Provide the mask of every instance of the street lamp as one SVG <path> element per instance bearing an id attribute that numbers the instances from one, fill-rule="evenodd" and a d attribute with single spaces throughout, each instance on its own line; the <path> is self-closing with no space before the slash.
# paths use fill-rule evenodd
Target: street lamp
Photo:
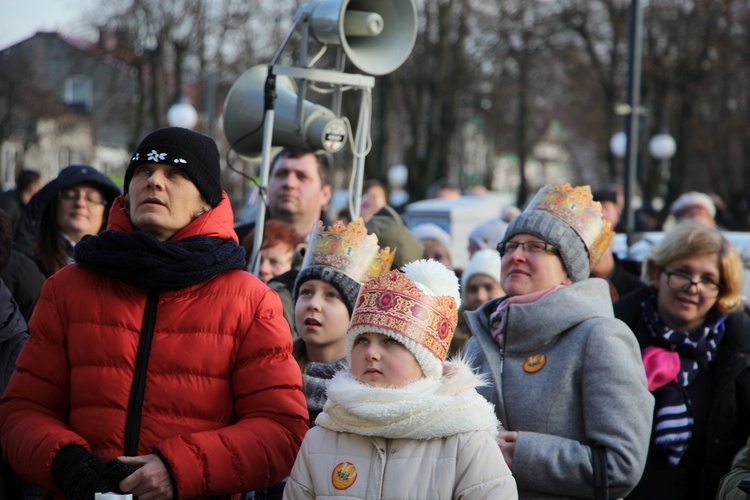
<path id="1" fill-rule="evenodd" d="M 665 132 L 653 136 L 650 140 L 648 146 L 649 153 L 656 159 L 663 161 L 671 159 L 674 155 L 676 151 L 676 143 L 673 137 Z"/>
<path id="2" fill-rule="evenodd" d="M 388 181 L 390 190 L 389 201 L 389 205 L 397 208 L 402 206 L 407 202 L 409 197 L 408 193 L 405 189 L 408 179 L 408 169 L 405 165 L 399 164 L 395 164 L 390 167 L 387 173 Z"/>
<path id="3" fill-rule="evenodd" d="M 649 154 L 660 162 L 659 166 L 660 192 L 662 198 L 666 197 L 666 185 L 669 175 L 669 161 L 674 155 L 676 151 L 676 143 L 673 137 L 665 131 L 652 137 L 649 142 L 648 146 Z"/>
<path id="4" fill-rule="evenodd" d="M 627 144 L 627 137 L 625 132 L 619 131 L 614 134 L 610 139 L 609 143 L 609 147 L 612 154 L 619 159 L 623 159 L 625 157 Z"/>
<path id="5" fill-rule="evenodd" d="M 636 178 L 636 169 L 638 150 L 639 121 L 635 115 L 641 109 L 640 102 L 641 62 L 643 17 L 643 6 L 640 0 L 631 0 L 629 36 L 628 43 L 629 48 L 628 61 L 628 104 L 630 112 L 625 116 L 625 128 L 627 135 L 624 159 L 624 202 L 623 211 L 625 226 L 629 232 L 635 228 L 635 218 L 631 199 Z"/>
<path id="6" fill-rule="evenodd" d="M 184 128 L 191 129 L 195 126 L 198 120 L 198 114 L 194 107 L 189 103 L 183 99 L 181 99 L 170 107 L 167 114 L 167 120 L 170 126 L 180 127 Z"/>

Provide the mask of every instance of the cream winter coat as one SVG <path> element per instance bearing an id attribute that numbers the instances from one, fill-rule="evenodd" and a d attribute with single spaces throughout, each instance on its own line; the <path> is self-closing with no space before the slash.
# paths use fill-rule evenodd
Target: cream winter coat
<path id="1" fill-rule="evenodd" d="M 496 438 L 499 425 L 492 407 L 474 389 L 481 381 L 462 360 L 445 363 L 444 375 L 439 382 L 423 379 L 401 388 L 375 388 L 358 383 L 349 372 L 338 373 L 327 390 L 329 399 L 315 426 L 307 434 L 284 492 L 284 499 L 331 498 L 364 499 L 518 499 L 516 484 L 497 444 Z"/>

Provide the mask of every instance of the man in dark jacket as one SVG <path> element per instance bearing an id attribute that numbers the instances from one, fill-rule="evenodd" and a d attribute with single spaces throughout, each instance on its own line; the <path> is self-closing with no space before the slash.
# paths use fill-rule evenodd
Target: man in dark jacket
<path id="1" fill-rule="evenodd" d="M 6 211 L 10 215 L 12 230 L 12 235 L 17 226 L 24 208 L 33 196 L 42 186 L 41 177 L 40 173 L 34 170 L 21 170 L 16 178 L 16 188 L 0 195 L 0 208 Z"/>
<path id="2" fill-rule="evenodd" d="M 332 187 L 330 182 L 331 164 L 328 155 L 292 149 L 283 149 L 271 161 L 269 176 L 267 198 L 268 209 L 267 218 L 281 220 L 292 225 L 299 236 L 303 238 L 307 237 L 317 221 L 323 219 L 326 208 L 332 196 Z M 240 241 L 255 227 L 256 221 L 235 227 Z"/>

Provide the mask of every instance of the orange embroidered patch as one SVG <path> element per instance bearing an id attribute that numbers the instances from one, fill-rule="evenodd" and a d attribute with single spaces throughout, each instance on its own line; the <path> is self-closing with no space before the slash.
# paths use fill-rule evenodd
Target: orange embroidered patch
<path id="1" fill-rule="evenodd" d="M 357 472 L 355 467 L 352 463 L 346 462 L 342 462 L 335 467 L 332 476 L 332 485 L 338 490 L 343 490 L 347 489 L 353 485 L 357 478 Z"/>

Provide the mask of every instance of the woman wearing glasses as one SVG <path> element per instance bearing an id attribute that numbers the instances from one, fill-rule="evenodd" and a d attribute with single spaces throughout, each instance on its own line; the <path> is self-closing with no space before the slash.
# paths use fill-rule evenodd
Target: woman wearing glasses
<path id="1" fill-rule="evenodd" d="M 652 418 L 653 397 L 649 394 L 636 340 L 625 324 L 614 318 L 607 281 L 589 277 L 590 270 L 607 247 L 614 233 L 601 216 L 601 204 L 593 201 L 589 186 L 573 188 L 566 184 L 542 188 L 522 214 L 511 222 L 498 249 L 501 255 L 501 284 L 507 296 L 490 301 L 465 316 L 473 335 L 467 346 L 467 355 L 491 383 L 477 390 L 493 404 L 505 430 L 500 432 L 500 448 L 516 480 L 521 498 L 594 497 L 597 473 L 607 481 L 611 498 L 624 497 L 638 482 L 645 463 Z"/>
<path id="2" fill-rule="evenodd" d="M 16 233 L 16 245 L 34 259 L 42 272 L 48 277 L 73 261 L 73 247 L 85 234 L 97 234 L 105 228 L 111 204 L 120 191 L 116 184 L 103 174 L 90 166 L 72 165 L 61 170 L 57 178 L 51 181 L 32 197 L 23 214 Z"/>
<path id="3" fill-rule="evenodd" d="M 632 498 L 714 498 L 720 478 L 730 470 L 734 457 L 745 444 L 750 433 L 750 320 L 742 308 L 742 263 L 736 250 L 715 228 L 684 221 L 667 233 L 659 245 L 651 250 L 644 263 L 643 276 L 646 286 L 623 297 L 615 306 L 615 314 L 632 328 L 640 345 L 650 390 L 656 402 L 650 450 L 643 478 L 632 494 Z"/>

